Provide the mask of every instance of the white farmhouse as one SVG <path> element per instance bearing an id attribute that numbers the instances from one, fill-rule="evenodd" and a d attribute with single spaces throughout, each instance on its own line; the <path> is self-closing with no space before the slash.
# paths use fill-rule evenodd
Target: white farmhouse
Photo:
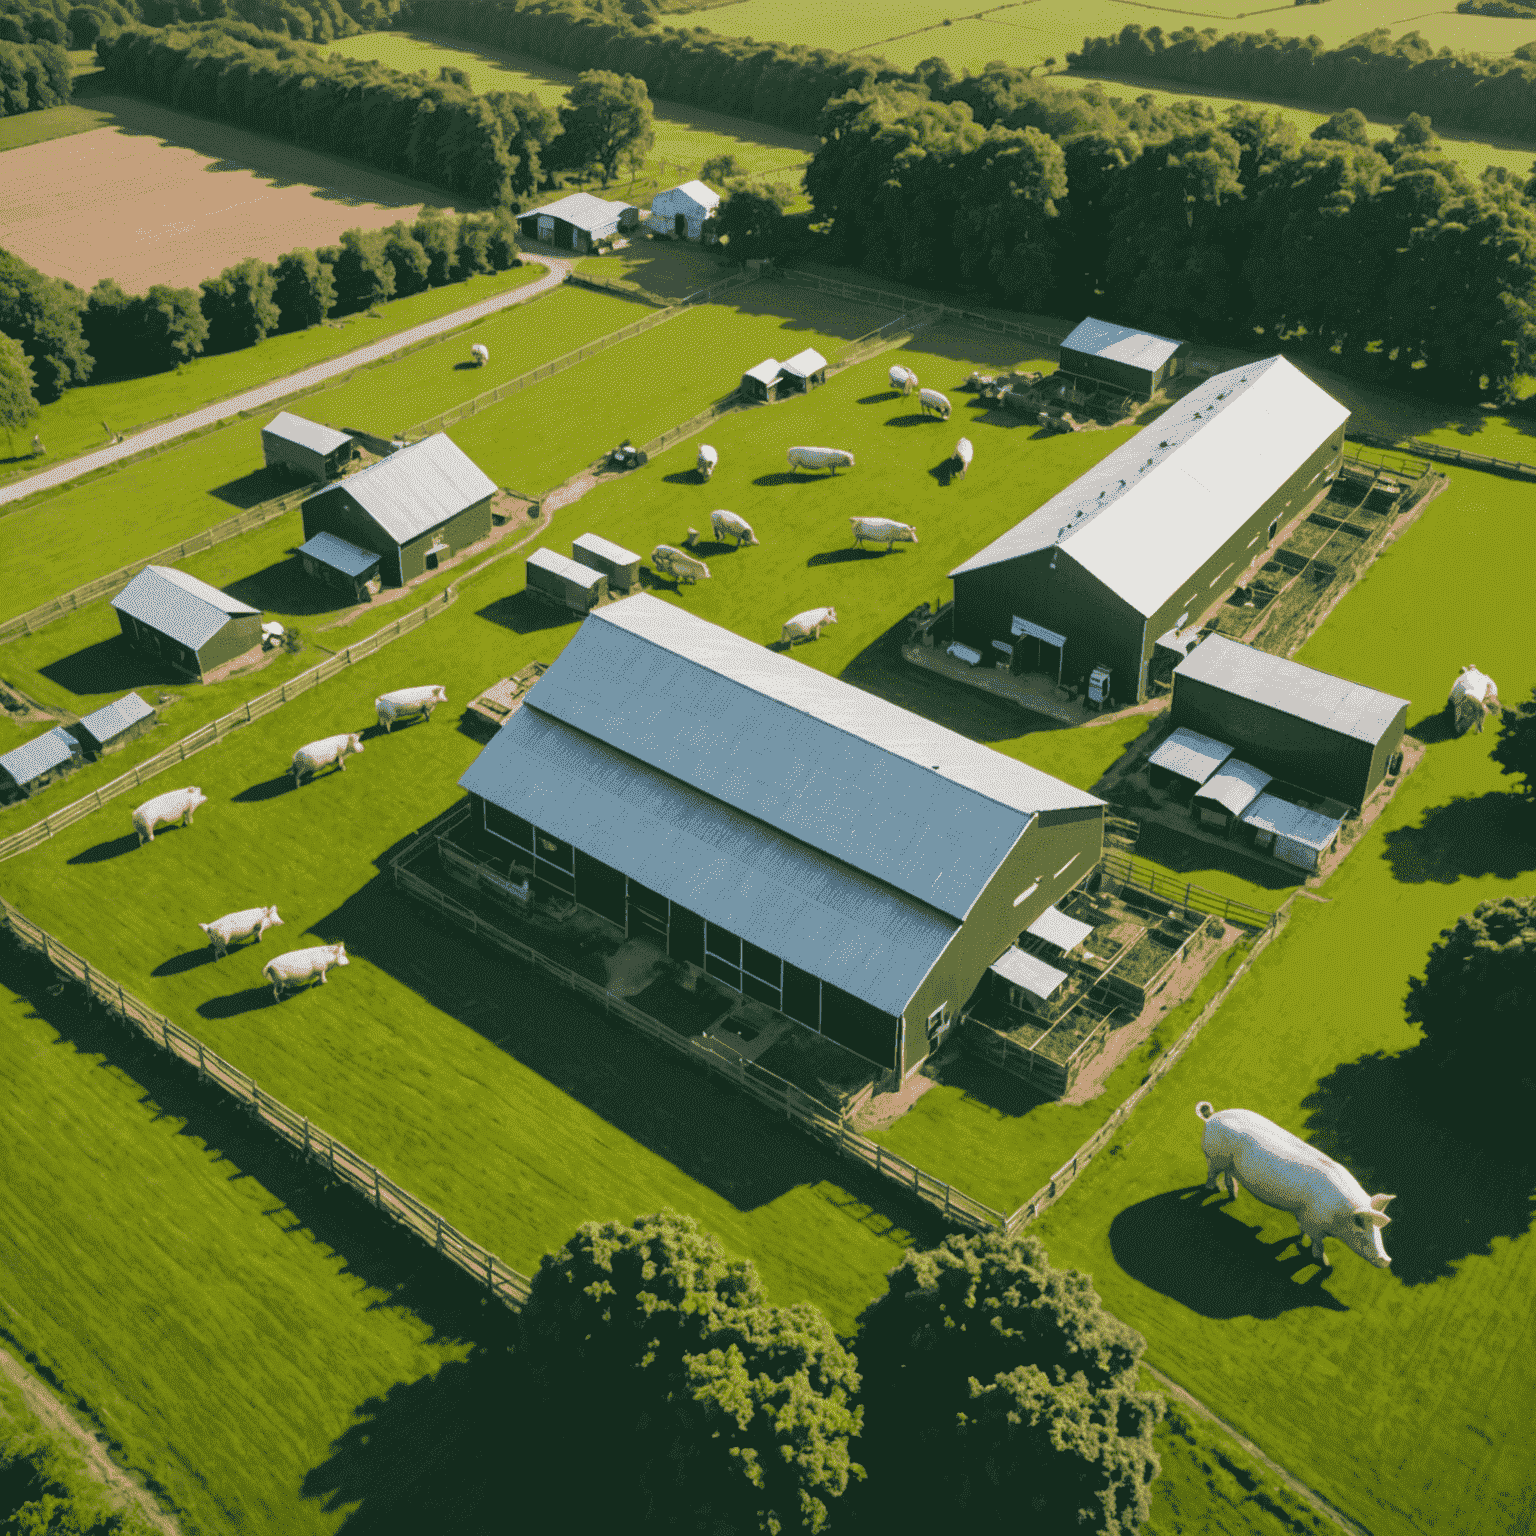
<path id="1" fill-rule="evenodd" d="M 698 241 L 703 237 L 703 224 L 719 207 L 722 198 L 701 181 L 694 180 L 658 193 L 651 204 L 652 219 L 679 238 Z"/>

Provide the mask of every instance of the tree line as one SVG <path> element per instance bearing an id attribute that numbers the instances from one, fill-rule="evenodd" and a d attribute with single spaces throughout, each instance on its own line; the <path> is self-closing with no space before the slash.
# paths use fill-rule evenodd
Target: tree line
<path id="1" fill-rule="evenodd" d="M 303 41 L 324 42 L 363 31 L 389 27 L 399 7 L 399 0 L 93 0 L 88 4 L 73 4 L 71 0 L 0 0 L 0 40 L 16 42 L 50 42 L 62 47 L 90 48 L 102 33 L 136 23 L 162 27 L 229 18 L 246 21 L 264 29 Z"/>
<path id="2" fill-rule="evenodd" d="M 11 40 L 0 40 L 0 118 L 69 103 L 71 96 L 69 61 L 63 49 L 50 41 L 33 43 Z"/>
<path id="3" fill-rule="evenodd" d="M 1281 37 L 1274 32 L 1221 34 L 1214 29 L 1182 28 L 1166 35 L 1160 28 L 1128 24 L 1116 36 L 1085 39 L 1082 50 L 1066 54 L 1069 66 L 1089 72 L 1140 74 L 1228 91 L 1299 99 L 1398 118 L 1417 111 L 1443 125 L 1486 134 L 1527 134 L 1536 118 L 1536 63 L 1513 57 L 1492 57 L 1435 48 L 1415 31 L 1393 40 L 1389 30 L 1378 29 L 1331 50 L 1318 38 Z"/>

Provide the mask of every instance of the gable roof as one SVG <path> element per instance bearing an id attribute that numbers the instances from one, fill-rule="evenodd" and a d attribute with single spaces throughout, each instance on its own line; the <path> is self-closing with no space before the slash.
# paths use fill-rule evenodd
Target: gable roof
<path id="1" fill-rule="evenodd" d="M 529 705 L 961 921 L 1037 813 L 1102 807 L 1097 798 L 784 655 L 779 655 L 646 593 L 593 612 L 545 675 Z"/>
<path id="2" fill-rule="evenodd" d="M 1204 784 L 1195 790 L 1193 799 L 1214 801 L 1235 816 L 1240 816 L 1272 780 L 1271 775 L 1253 765 L 1234 757 L 1229 757 Z"/>
<path id="3" fill-rule="evenodd" d="M 1299 806 L 1273 795 L 1261 792 L 1239 819 L 1242 823 L 1290 839 L 1317 851 L 1325 850 L 1341 830 L 1342 822 L 1320 812 Z"/>
<path id="4" fill-rule="evenodd" d="M 1179 726 L 1147 757 L 1148 765 L 1165 769 L 1181 777 L 1202 785 L 1233 753 L 1233 748 L 1184 726 Z"/>
<path id="5" fill-rule="evenodd" d="M 403 545 L 442 524 L 495 492 L 498 487 L 441 431 L 395 453 L 315 495 L 347 495 L 398 544 Z"/>
<path id="6" fill-rule="evenodd" d="M 268 433 L 323 455 L 327 455 L 350 444 L 352 440 L 348 434 L 282 410 L 262 430 L 264 434 Z"/>
<path id="7" fill-rule="evenodd" d="M 782 366 L 777 359 L 770 357 L 757 365 L 746 370 L 743 376 L 752 378 L 766 385 L 771 385 L 778 379 L 782 370 Z"/>
<path id="8" fill-rule="evenodd" d="M 1175 699 L 1180 678 L 1188 678 L 1372 745 L 1379 741 L 1409 701 L 1343 679 L 1213 633 L 1173 670 Z"/>
<path id="9" fill-rule="evenodd" d="M 720 204 L 721 196 L 701 181 L 695 179 L 659 192 L 653 200 L 653 205 L 675 193 L 683 194 L 696 205 L 707 212 L 712 210 Z"/>
<path id="10" fill-rule="evenodd" d="M 594 533 L 586 532 L 573 540 L 573 549 L 582 549 L 611 563 L 620 566 L 637 564 L 642 557 Z"/>
<path id="11" fill-rule="evenodd" d="M 1154 372 L 1172 356 L 1183 342 L 1089 317 L 1078 324 L 1060 344 L 1061 350 L 1102 357 Z"/>
<path id="12" fill-rule="evenodd" d="M 1056 546 L 1138 612 L 1151 617 L 1347 420 L 1350 412 L 1279 355 L 1212 377 L 1018 524 L 949 573 L 953 577 Z"/>
<path id="13" fill-rule="evenodd" d="M 232 598 L 224 592 L 175 568 L 152 565 L 145 567 L 110 603 L 114 608 L 195 651 L 219 632 L 233 615 L 259 615 L 259 610 Z"/>
<path id="14" fill-rule="evenodd" d="M 329 532 L 319 531 L 299 546 L 299 553 L 308 555 L 326 565 L 354 579 L 365 575 L 380 563 L 381 557 L 375 552 L 363 549 Z"/>
<path id="15" fill-rule="evenodd" d="M 615 222 L 622 211 L 633 205 L 621 200 L 606 200 L 584 192 L 578 192 L 539 208 L 529 210 L 517 217 L 521 219 L 536 215 L 542 215 L 558 219 L 589 232 Z"/>
<path id="16" fill-rule="evenodd" d="M 18 786 L 24 786 L 48 772 L 72 760 L 80 751 L 79 743 L 61 727 L 56 726 L 0 757 L 0 770 L 7 774 Z"/>
<path id="17" fill-rule="evenodd" d="M 603 573 L 562 554 L 545 548 L 539 548 L 527 557 L 526 565 L 550 572 L 567 581 L 573 582 L 589 590 L 605 579 Z"/>
<path id="18" fill-rule="evenodd" d="M 827 359 L 816 350 L 808 347 L 780 365 L 782 371 L 803 379 L 816 372 L 824 369 L 828 366 Z"/>
<path id="19" fill-rule="evenodd" d="M 530 707 L 558 666 L 557 662 L 460 779 L 460 786 L 531 821 L 544 832 L 589 851 L 644 885 L 889 1014 L 900 1014 L 952 937 L 959 924 L 806 844 L 590 735 Z"/>
<path id="20" fill-rule="evenodd" d="M 98 709 L 80 720 L 76 729 L 82 730 L 98 743 L 106 743 L 141 721 L 154 715 L 155 711 L 135 692 L 130 693 Z"/>

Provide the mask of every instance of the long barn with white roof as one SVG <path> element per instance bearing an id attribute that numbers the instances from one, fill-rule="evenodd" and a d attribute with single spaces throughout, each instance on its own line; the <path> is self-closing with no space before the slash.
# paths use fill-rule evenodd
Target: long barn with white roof
<path id="1" fill-rule="evenodd" d="M 888 1068 L 908 1071 L 925 1057 L 989 970 L 1051 906 L 1092 872 L 1102 852 L 1102 800 L 647 594 L 596 610 L 462 778 L 477 824 L 531 871 L 535 896 L 561 894 L 741 992 Z"/>
<path id="2" fill-rule="evenodd" d="M 1041 671 L 1073 684 L 1101 665 L 1111 670 L 1110 695 L 1119 702 L 1145 699 L 1149 666 L 1157 640 L 1194 623 L 1265 557 L 1281 526 L 1323 492 L 1341 462 L 1348 410 L 1282 357 L 1276 356 L 1214 376 L 999 538 L 953 570 L 955 636 L 987 654 L 1003 649 L 1016 672 Z"/>

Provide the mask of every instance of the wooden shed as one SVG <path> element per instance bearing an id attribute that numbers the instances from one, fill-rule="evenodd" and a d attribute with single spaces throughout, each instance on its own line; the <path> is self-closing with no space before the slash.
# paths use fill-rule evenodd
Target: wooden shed
<path id="1" fill-rule="evenodd" d="M 381 556 L 328 532 L 319 531 L 299 547 L 298 553 L 306 575 L 323 584 L 346 593 L 351 601 L 366 602 L 381 588 L 379 573 Z"/>
<path id="2" fill-rule="evenodd" d="M 134 691 L 90 714 L 69 729 L 92 759 L 118 749 L 152 729 L 157 722 L 156 711 Z"/>
<path id="3" fill-rule="evenodd" d="M 324 482 L 335 478 L 356 453 L 355 445 L 348 434 L 283 411 L 261 430 L 265 466 L 290 469 L 312 480 Z"/>
<path id="4" fill-rule="evenodd" d="M 538 549 L 526 560 L 526 585 L 529 592 L 545 600 L 583 614 L 596 607 L 607 595 L 608 585 L 606 577 L 591 567 L 547 549 Z"/>
<path id="5" fill-rule="evenodd" d="M 749 400 L 772 401 L 779 398 L 782 381 L 782 366 L 777 359 L 769 358 L 742 373 L 740 393 Z"/>
<path id="6" fill-rule="evenodd" d="M 805 393 L 826 382 L 827 360 L 813 348 L 807 348 L 781 364 L 781 384 L 784 390 Z"/>
<path id="7" fill-rule="evenodd" d="M 578 562 L 605 576 L 609 593 L 626 594 L 637 589 L 640 581 L 639 572 L 641 556 L 592 533 L 586 533 L 573 541 L 572 556 Z"/>
<path id="8" fill-rule="evenodd" d="M 30 796 L 82 763 L 82 750 L 78 741 L 61 726 L 57 726 L 0 757 L 0 797 L 10 800 Z"/>
<path id="9" fill-rule="evenodd" d="M 200 682 L 207 674 L 253 649 L 259 650 L 262 642 L 262 621 L 260 611 L 175 568 L 147 565 L 110 604 L 117 611 L 123 635 L 131 646 L 155 657 Z"/>
<path id="10" fill-rule="evenodd" d="M 1084 319 L 1059 346 L 1059 369 L 1080 385 L 1103 386 L 1147 401 L 1166 380 L 1176 375 L 1187 350 L 1187 343 L 1089 317 Z"/>

